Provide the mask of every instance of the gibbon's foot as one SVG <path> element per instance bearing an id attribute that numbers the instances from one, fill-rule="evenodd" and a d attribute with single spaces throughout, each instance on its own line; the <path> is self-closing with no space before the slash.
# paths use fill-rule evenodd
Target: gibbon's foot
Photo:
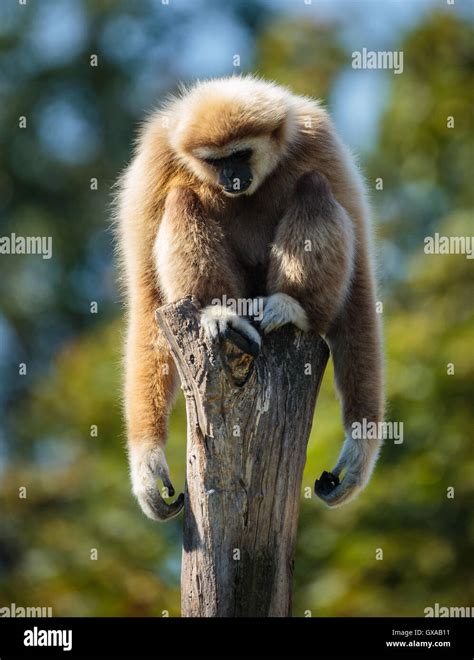
<path id="1" fill-rule="evenodd" d="M 184 494 L 180 494 L 176 500 L 170 504 L 166 503 L 159 490 L 156 482 L 157 478 L 161 478 L 164 488 L 163 497 L 173 497 L 175 492 L 169 477 L 169 470 L 163 448 L 155 444 L 145 443 L 144 447 L 137 445 L 131 448 L 129 453 L 132 485 L 133 492 L 137 499 L 143 512 L 152 520 L 161 521 L 166 521 L 178 515 L 184 505 Z"/>
<path id="2" fill-rule="evenodd" d="M 264 304 L 264 309 L 263 318 L 260 325 L 265 334 L 266 334 L 286 324 L 291 323 L 303 331 L 309 331 L 309 322 L 306 313 L 298 301 L 286 294 L 282 293 L 277 293 L 268 297 Z"/>
<path id="3" fill-rule="evenodd" d="M 247 319 L 238 316 L 233 310 L 228 307 L 217 305 L 209 305 L 201 311 L 201 323 L 204 331 L 207 336 L 212 339 L 224 338 L 234 342 L 242 350 L 255 356 L 258 354 L 261 344 L 261 337 L 259 333 L 251 324 Z M 242 336 L 245 341 L 240 343 L 238 335 Z"/>
<path id="4" fill-rule="evenodd" d="M 369 481 L 379 453 L 380 441 L 376 439 L 361 439 L 355 440 L 347 435 L 337 466 L 330 472 L 324 471 L 319 479 L 315 483 L 315 494 L 329 506 L 334 507 L 341 505 L 355 498 Z M 340 478 L 341 473 L 344 469 L 344 475 Z"/>

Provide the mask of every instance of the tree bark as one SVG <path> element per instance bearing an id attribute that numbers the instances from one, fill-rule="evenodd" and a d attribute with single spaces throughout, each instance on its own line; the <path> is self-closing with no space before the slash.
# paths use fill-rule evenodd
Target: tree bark
<path id="1" fill-rule="evenodd" d="M 168 342 L 179 373 L 186 401 L 188 426 L 187 447 L 187 479 L 184 514 L 184 532 L 181 583 L 182 595 L 182 617 L 291 616 L 291 596 L 295 543 L 302 477 L 316 399 L 329 354 L 326 343 L 316 334 L 303 334 L 290 325 L 265 336 L 260 353 L 254 358 L 239 335 L 213 342 L 204 337 L 199 323 L 200 307 L 196 299 L 190 297 L 158 309 L 157 319 Z"/>

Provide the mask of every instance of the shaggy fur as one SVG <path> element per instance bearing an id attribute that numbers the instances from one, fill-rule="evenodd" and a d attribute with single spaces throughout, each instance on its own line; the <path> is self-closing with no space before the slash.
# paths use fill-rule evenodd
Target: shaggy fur
<path id="1" fill-rule="evenodd" d="M 380 329 L 375 309 L 374 279 L 370 253 L 370 220 L 363 181 L 348 151 L 340 142 L 325 110 L 316 101 L 295 95 L 280 86 L 249 77 L 232 77 L 197 84 L 154 114 L 143 126 L 132 163 L 123 175 L 118 201 L 118 235 L 128 299 L 128 333 L 126 351 L 126 411 L 133 489 L 146 514 L 156 519 L 167 518 L 150 485 L 157 476 L 170 483 L 164 453 L 155 451 L 166 442 L 168 414 L 172 403 L 176 381 L 174 365 L 153 316 L 160 305 L 194 293 L 204 307 L 224 295 L 234 299 L 267 296 L 262 327 L 266 332 L 291 321 L 304 330 L 309 325 L 328 340 L 334 361 L 336 383 L 341 399 L 346 439 L 336 472 L 347 471 L 339 486 L 323 499 L 333 506 L 352 498 L 369 480 L 380 442 L 351 438 L 352 423 L 383 420 L 383 388 Z M 252 184 L 242 195 L 227 195 L 220 187 L 215 169 L 202 158 L 225 156 L 241 148 L 252 148 Z M 210 315 L 202 320 L 211 333 L 220 330 Z M 175 515 L 180 505 L 168 514 Z"/>

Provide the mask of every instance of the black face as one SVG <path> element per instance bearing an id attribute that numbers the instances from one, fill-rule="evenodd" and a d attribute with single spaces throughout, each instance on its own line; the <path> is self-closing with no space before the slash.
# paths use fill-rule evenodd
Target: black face
<path id="1" fill-rule="evenodd" d="M 252 172 L 249 163 L 252 152 L 251 148 L 246 150 L 237 151 L 224 158 L 213 158 L 205 159 L 205 162 L 215 167 L 219 174 L 219 183 L 223 188 L 225 192 L 232 194 L 238 194 L 247 190 L 252 182 Z"/>

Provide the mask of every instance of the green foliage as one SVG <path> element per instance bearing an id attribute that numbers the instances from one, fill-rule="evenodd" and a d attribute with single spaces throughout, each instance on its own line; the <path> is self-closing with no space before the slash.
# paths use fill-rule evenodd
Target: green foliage
<path id="1" fill-rule="evenodd" d="M 298 94 L 305 94 L 324 99 L 329 92 L 331 82 L 347 58 L 339 42 L 336 26 L 321 25 L 302 19 L 274 21 L 261 35 L 257 56 L 259 65 L 257 70 L 265 77 L 286 85 Z"/>
<path id="2" fill-rule="evenodd" d="M 35 438 L 28 461 L 23 461 L 7 473 L 3 492 L 7 505 L 4 520 L 7 532 L 4 542 L 8 570 L 2 591 L 2 601 L 19 603 L 28 593 L 28 602 L 38 602 L 53 607 L 55 615 L 160 615 L 166 609 L 173 615 L 179 614 L 179 595 L 176 587 L 179 576 L 180 522 L 173 522 L 158 528 L 141 514 L 130 495 L 120 409 L 117 394 L 120 390 L 120 358 L 121 328 L 115 323 L 71 344 L 57 356 L 50 375 L 39 382 L 17 413 L 23 420 L 24 434 Z M 185 415 L 182 407 L 171 424 L 170 465 L 177 484 L 184 482 L 182 459 L 185 449 Z M 26 486 L 26 498 L 19 497 L 19 489 Z M 97 549 L 98 559 L 91 559 L 91 549 Z"/>

